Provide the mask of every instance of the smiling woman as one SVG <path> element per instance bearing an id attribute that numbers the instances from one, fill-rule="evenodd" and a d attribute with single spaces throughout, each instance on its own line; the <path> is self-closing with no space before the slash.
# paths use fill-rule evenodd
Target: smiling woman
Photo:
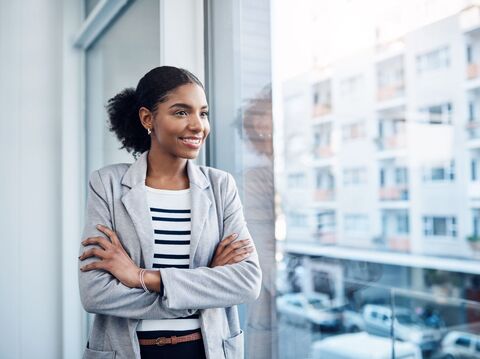
<path id="1" fill-rule="evenodd" d="M 243 332 L 240 327 L 236 305 L 257 299 L 262 277 L 257 253 L 244 219 L 243 209 L 233 177 L 227 172 L 193 163 L 210 131 L 207 103 L 203 84 L 187 70 L 166 66 L 150 70 L 139 82 L 136 89 L 126 89 L 109 100 L 107 107 L 110 119 L 110 127 L 124 147 L 138 159 L 132 164 L 113 164 L 93 172 L 90 177 L 86 217 L 79 259 L 79 283 L 82 303 L 87 312 L 97 313 L 85 352 L 85 358 L 153 358 L 164 357 L 187 358 L 243 358 Z"/>

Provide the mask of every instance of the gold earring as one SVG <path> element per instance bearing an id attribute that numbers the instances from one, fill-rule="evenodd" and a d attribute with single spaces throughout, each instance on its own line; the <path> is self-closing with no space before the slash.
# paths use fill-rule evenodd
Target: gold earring
<path id="1" fill-rule="evenodd" d="M 149 136 L 150 135 L 152 131 L 151 130 L 150 128 L 147 128 L 147 132 Z"/>

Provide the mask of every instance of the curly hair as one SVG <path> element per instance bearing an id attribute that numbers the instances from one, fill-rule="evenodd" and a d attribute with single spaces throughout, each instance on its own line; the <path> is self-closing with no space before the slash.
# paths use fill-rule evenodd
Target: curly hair
<path id="1" fill-rule="evenodd" d="M 125 149 L 135 157 L 149 149 L 151 144 L 151 137 L 147 133 L 141 122 L 138 114 L 140 107 L 144 107 L 155 113 L 158 104 L 166 101 L 168 94 L 180 86 L 191 83 L 199 85 L 204 89 L 203 85 L 197 77 L 187 70 L 171 66 L 161 66 L 153 69 L 146 73 L 140 80 L 136 88 L 127 88 L 108 100 L 107 109 L 109 120 L 109 130 L 114 133 L 122 145 L 121 149 Z"/>

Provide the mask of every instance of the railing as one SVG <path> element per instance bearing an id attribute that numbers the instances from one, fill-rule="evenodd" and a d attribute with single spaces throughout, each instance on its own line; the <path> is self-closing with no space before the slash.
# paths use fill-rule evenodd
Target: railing
<path id="1" fill-rule="evenodd" d="M 386 240 L 388 248 L 389 249 L 394 251 L 403 252 L 409 252 L 411 248 L 410 247 L 410 239 L 408 236 L 400 235 L 386 235 Z"/>
<path id="2" fill-rule="evenodd" d="M 391 136 L 379 137 L 375 139 L 376 142 L 379 150 L 387 150 L 404 148 L 406 145 L 406 137 L 405 133 L 399 133 Z"/>
<path id="3" fill-rule="evenodd" d="M 478 120 L 471 120 L 467 123 L 466 128 L 470 139 L 473 139 L 480 138 L 480 121 Z"/>
<path id="4" fill-rule="evenodd" d="M 403 83 L 399 83 L 401 84 L 390 85 L 384 86 L 379 88 L 377 92 L 377 97 L 378 101 L 382 101 L 389 100 L 394 98 L 399 97 L 404 95 L 404 87 Z"/>
<path id="5" fill-rule="evenodd" d="M 330 104 L 318 104 L 314 106 L 313 109 L 312 113 L 313 117 L 317 117 L 324 116 L 330 113 L 331 113 L 332 109 Z"/>
<path id="6" fill-rule="evenodd" d="M 316 189 L 314 193 L 314 197 L 315 201 L 330 201 L 334 200 L 334 193 L 333 189 Z"/>
<path id="7" fill-rule="evenodd" d="M 314 150 L 314 157 L 317 158 L 326 158 L 331 157 L 335 154 L 334 153 L 332 146 L 317 146 Z"/>
<path id="8" fill-rule="evenodd" d="M 470 63 L 472 64 L 468 64 L 467 69 L 467 79 L 472 79 L 477 78 L 480 74 L 480 64 L 474 63 Z"/>
<path id="9" fill-rule="evenodd" d="M 380 200 L 386 201 L 397 200 L 408 200 L 409 194 L 407 185 L 398 185 L 394 186 L 382 187 L 379 190 L 379 196 Z"/>

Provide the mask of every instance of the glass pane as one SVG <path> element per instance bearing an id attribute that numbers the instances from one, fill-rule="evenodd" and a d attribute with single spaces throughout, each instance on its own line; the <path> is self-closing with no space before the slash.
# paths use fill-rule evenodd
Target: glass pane
<path id="1" fill-rule="evenodd" d="M 138 81 L 145 72 L 159 64 L 160 49 L 159 20 L 159 1 L 140 0 L 134 2 L 93 45 L 86 53 L 86 119 L 87 143 L 86 147 L 87 163 L 87 173 L 102 167 L 107 164 L 122 162 L 132 162 L 132 156 L 124 150 L 120 150 L 121 144 L 108 129 L 108 120 L 105 107 L 108 100 L 126 87 L 136 87 Z"/>
<path id="2" fill-rule="evenodd" d="M 365 358 L 479 358 L 480 248 L 479 226 L 480 190 L 478 167 L 480 159 L 480 6 L 474 1 L 454 0 L 320 1 L 302 2 L 288 0 L 277 3 L 273 12 L 274 108 L 275 177 L 277 202 L 276 221 L 279 253 L 277 264 L 277 306 L 280 358 L 360 359 Z M 288 298 L 302 298 L 305 310 L 293 310 Z M 290 186 L 288 180 L 292 174 L 302 178 L 302 186 Z M 317 306 L 311 305 L 313 295 L 320 298 Z"/>

